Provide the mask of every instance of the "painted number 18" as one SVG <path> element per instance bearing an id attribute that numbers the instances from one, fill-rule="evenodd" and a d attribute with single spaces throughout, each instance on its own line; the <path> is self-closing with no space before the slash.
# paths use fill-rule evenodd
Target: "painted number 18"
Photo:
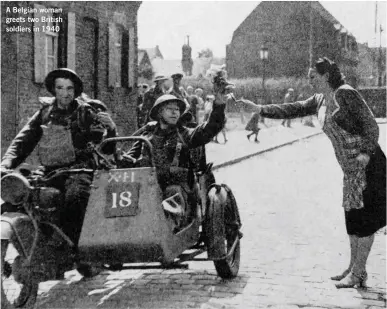
<path id="1" fill-rule="evenodd" d="M 119 207 L 128 207 L 130 206 L 132 202 L 131 198 L 132 196 L 131 192 L 127 191 L 123 191 L 125 192 L 117 193 L 112 193 L 112 199 L 113 197 L 112 204 L 112 208 L 117 208 L 117 201 Z"/>

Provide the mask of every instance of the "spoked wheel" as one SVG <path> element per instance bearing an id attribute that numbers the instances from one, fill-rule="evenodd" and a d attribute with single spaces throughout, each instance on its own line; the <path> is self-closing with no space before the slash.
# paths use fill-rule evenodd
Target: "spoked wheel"
<path id="1" fill-rule="evenodd" d="M 236 200 L 231 190 L 225 185 L 220 186 L 215 186 L 210 192 L 210 197 L 207 212 L 205 226 L 205 230 L 209 255 L 215 254 L 214 263 L 216 270 L 219 276 L 225 279 L 228 279 L 236 277 L 238 273 L 240 264 L 240 234 L 239 229 L 241 225 Z"/>
<path id="2" fill-rule="evenodd" d="M 33 280 L 30 272 L 25 270 L 28 268 L 24 267 L 23 266 L 24 259 L 23 254 L 16 249 L 10 241 L 6 240 L 1 240 L 1 309 L 26 308 L 33 308 L 36 301 L 39 285 L 37 281 Z"/>

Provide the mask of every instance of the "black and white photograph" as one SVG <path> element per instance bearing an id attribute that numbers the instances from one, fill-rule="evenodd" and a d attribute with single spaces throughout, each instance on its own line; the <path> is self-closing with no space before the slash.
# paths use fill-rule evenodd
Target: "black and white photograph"
<path id="1" fill-rule="evenodd" d="M 386 177 L 386 47 L 387 1 L 147 1 L 1 1 L 1 226 L 1 309 L 256 309 L 381 309 L 387 306 Z"/>

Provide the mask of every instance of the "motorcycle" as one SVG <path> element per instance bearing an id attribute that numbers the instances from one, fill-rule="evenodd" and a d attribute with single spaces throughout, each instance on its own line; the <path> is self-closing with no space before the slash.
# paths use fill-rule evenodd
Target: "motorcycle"
<path id="1" fill-rule="evenodd" d="M 147 139 L 138 136 L 107 138 L 100 146 L 101 150 L 107 142 L 141 141 L 149 151 L 151 164 L 147 167 L 137 166 L 138 162 L 129 167 L 122 168 L 118 165 L 96 170 L 80 169 L 71 169 L 59 170 L 47 175 L 14 172 L 6 175 L 1 179 L 3 201 L 1 219 L 1 308 L 32 308 L 36 301 L 39 282 L 63 278 L 64 272 L 75 268 L 84 276 L 89 277 L 93 275 L 92 267 L 104 265 L 109 270 L 131 268 L 131 263 L 159 262 L 157 267 L 170 268 L 188 267 L 185 261 L 212 261 L 219 276 L 228 279 L 236 277 L 239 271 L 240 255 L 241 222 L 236 201 L 231 189 L 223 184 L 215 184 L 211 170 L 213 164 L 207 164 L 193 171 L 196 197 L 194 205 L 190 203 L 179 186 L 172 187 L 167 197 L 161 189 L 157 177 L 157 171 L 152 158 L 152 146 Z M 58 226 L 56 221 L 57 213 L 61 206 L 61 191 L 53 185 L 60 177 L 66 177 L 75 173 L 93 173 L 91 192 L 86 211 L 79 241 L 77 247 L 72 241 Z M 206 252 L 207 258 L 197 258 Z M 144 264 L 143 268 L 154 267 Z"/>

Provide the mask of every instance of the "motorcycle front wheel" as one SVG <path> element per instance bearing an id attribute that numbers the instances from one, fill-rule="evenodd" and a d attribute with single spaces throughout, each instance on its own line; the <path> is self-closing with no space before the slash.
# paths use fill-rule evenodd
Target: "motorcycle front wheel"
<path id="1" fill-rule="evenodd" d="M 14 245 L 8 240 L 1 240 L 1 309 L 26 308 L 26 309 L 33 308 L 36 301 L 39 286 L 39 282 L 32 279 L 31 272 L 25 270 L 28 268 L 22 266 L 24 261 L 24 257 L 23 253 L 16 249 Z"/>

